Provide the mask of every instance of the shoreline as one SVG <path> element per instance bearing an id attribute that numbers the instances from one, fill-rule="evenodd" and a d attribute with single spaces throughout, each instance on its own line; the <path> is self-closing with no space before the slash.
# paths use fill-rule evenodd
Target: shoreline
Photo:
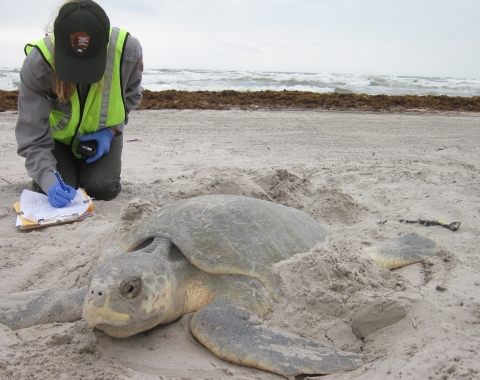
<path id="1" fill-rule="evenodd" d="M 274 110 L 325 110 L 371 112 L 457 112 L 476 113 L 480 112 L 480 96 L 469 97 L 449 96 L 444 95 L 438 96 L 430 95 L 426 96 L 414 95 L 373 95 L 346 93 L 321 93 L 294 91 L 271 91 L 243 92 L 231 90 L 219 91 L 179 91 L 175 90 L 157 91 L 144 90 L 144 99 L 137 110 L 154 110 L 169 109 L 184 110 L 188 109 L 197 110 L 236 110 L 257 110 L 261 109 Z M 17 110 L 18 91 L 8 91 L 0 90 L 0 112 Z"/>

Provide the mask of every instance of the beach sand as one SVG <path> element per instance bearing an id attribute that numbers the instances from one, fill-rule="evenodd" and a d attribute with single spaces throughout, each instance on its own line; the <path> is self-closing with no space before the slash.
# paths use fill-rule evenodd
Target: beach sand
<path id="1" fill-rule="evenodd" d="M 16 229 L 12 205 L 30 184 L 22 159 L 16 155 L 15 112 L 0 113 L 0 158 L 0 281 L 3 294 L 38 289 L 75 289 L 86 284 L 99 255 L 147 215 L 163 205 L 182 199 L 204 194 L 234 194 L 264 199 L 301 209 L 334 232 L 333 236 L 313 249 L 278 265 L 285 296 L 265 319 L 269 325 L 334 347 L 364 353 L 366 364 L 353 371 L 324 377 L 330 379 L 480 379 L 480 173 L 480 114 L 470 113 L 374 113 L 319 111 L 134 111 L 125 130 L 121 195 L 111 202 L 95 201 L 96 215 L 81 222 L 25 232 Z M 260 379 L 283 379 L 276 374 L 224 362 L 195 341 L 189 330 L 190 314 L 175 322 L 120 341 L 90 328 L 83 322 L 42 325 L 16 331 L 0 325 L 0 379 Z M 377 269 L 362 249 L 411 231 L 437 241 L 436 255 L 424 262 L 391 271 Z M 438 219 L 462 224 L 456 233 L 442 227 L 398 223 L 398 219 Z"/>

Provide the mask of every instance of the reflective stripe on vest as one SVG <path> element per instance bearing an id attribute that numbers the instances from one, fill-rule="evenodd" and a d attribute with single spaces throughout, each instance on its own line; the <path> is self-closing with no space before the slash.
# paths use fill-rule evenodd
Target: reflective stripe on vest
<path id="1" fill-rule="evenodd" d="M 66 144 L 72 143 L 72 138 L 76 137 L 71 147 L 75 153 L 78 139 L 82 136 L 103 128 L 117 125 L 124 122 L 126 117 L 123 95 L 121 85 L 121 59 L 124 45 L 128 32 L 117 28 L 111 28 L 107 54 L 107 62 L 104 76 L 100 83 L 101 92 L 98 83 L 92 84 L 88 93 L 84 108 L 83 115 L 80 115 L 80 102 L 77 89 L 70 100 L 72 113 L 68 115 L 64 115 L 59 111 L 52 109 L 50 116 L 50 126 L 53 138 Z M 26 46 L 25 51 L 27 55 L 35 46 L 39 49 L 46 62 L 54 69 L 54 52 L 55 48 L 54 37 L 50 35 L 41 40 Z"/>

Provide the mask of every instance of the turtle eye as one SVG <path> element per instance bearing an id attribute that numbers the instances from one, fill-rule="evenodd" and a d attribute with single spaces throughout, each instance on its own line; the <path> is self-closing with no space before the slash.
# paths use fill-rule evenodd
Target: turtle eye
<path id="1" fill-rule="evenodd" d="M 141 279 L 139 278 L 130 278 L 122 281 L 119 287 L 119 291 L 121 296 L 127 299 L 131 299 L 137 296 L 141 289 Z"/>

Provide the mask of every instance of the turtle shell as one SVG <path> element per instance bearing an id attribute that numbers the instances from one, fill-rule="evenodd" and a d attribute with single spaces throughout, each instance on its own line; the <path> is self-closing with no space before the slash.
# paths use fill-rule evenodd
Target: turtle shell
<path id="1" fill-rule="evenodd" d="M 281 296 L 280 279 L 272 265 L 296 254 L 308 251 L 331 234 L 328 230 L 302 211 L 271 202 L 241 196 L 223 195 L 207 195 L 187 199 L 165 206 L 154 213 L 125 235 L 117 244 L 126 252 L 133 252 L 147 240 L 157 236 L 165 237 L 175 244 L 187 259 L 194 265 L 205 272 L 227 274 L 241 274 L 260 279 L 277 301 Z"/>

